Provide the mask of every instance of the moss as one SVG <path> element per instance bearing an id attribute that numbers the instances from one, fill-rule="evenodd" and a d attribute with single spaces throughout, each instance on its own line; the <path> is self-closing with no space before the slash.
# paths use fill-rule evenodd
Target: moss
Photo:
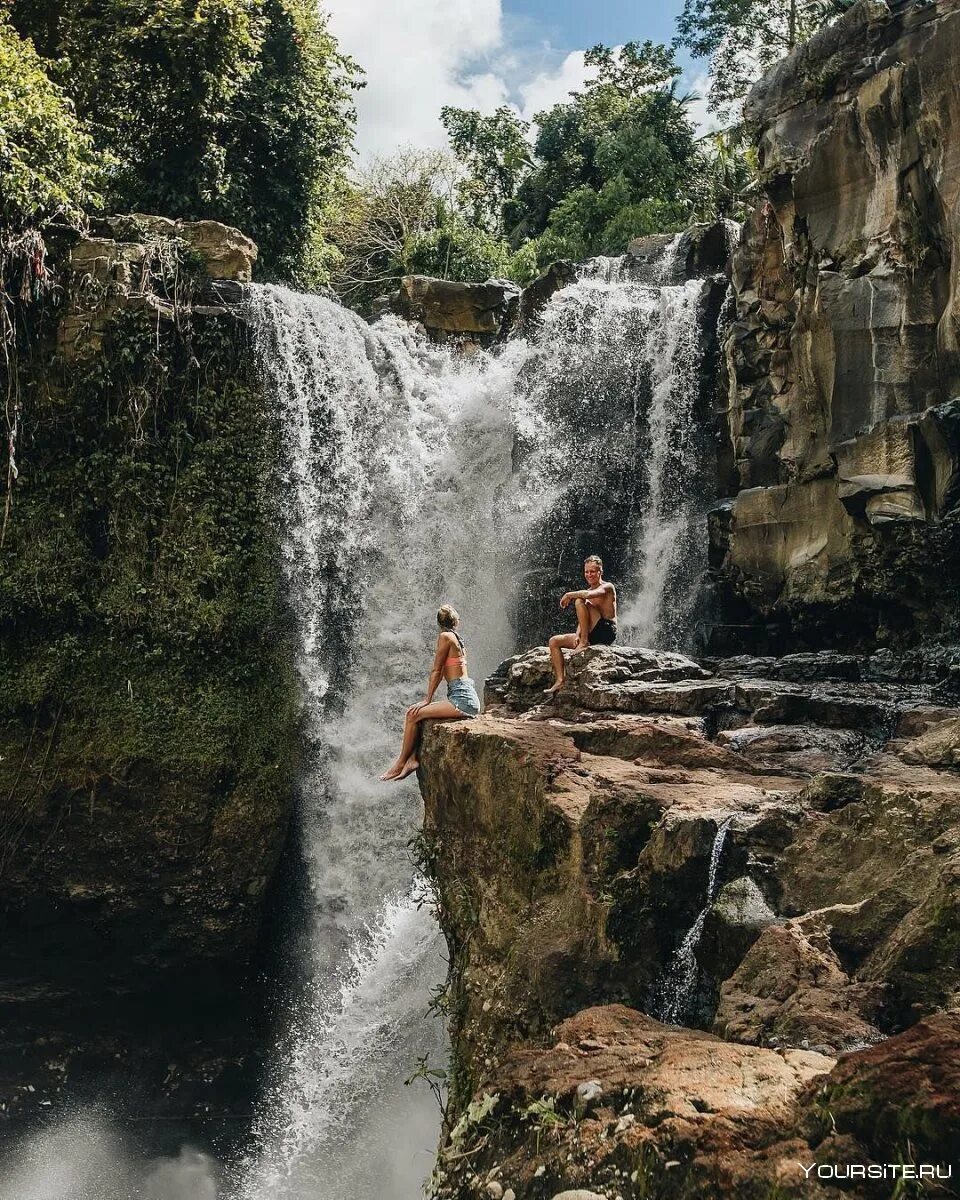
<path id="1" fill-rule="evenodd" d="M 152 820 L 174 838 L 177 821 L 163 819 L 163 804 L 182 806 L 188 793 L 203 810 L 207 866 L 240 876 L 276 856 L 290 805 L 297 743 L 297 690 L 269 484 L 278 446 L 256 380 L 244 326 L 229 316 L 191 318 L 188 309 L 161 323 L 154 312 L 120 309 L 105 325 L 102 346 L 66 363 L 47 343 L 22 345 L 18 369 L 7 383 L 18 391 L 22 412 L 17 481 L 0 557 L 0 821 L 9 827 L 16 813 L 35 820 L 39 840 L 53 797 L 104 794 L 118 781 L 152 795 L 159 808 Z"/>

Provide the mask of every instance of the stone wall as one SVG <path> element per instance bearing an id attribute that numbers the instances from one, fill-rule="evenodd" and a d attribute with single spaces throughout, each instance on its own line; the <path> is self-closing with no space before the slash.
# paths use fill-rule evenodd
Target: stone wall
<path id="1" fill-rule="evenodd" d="M 765 621 L 761 634 L 775 645 L 900 642 L 955 634 L 960 560 L 957 509 L 960 451 L 960 358 L 958 352 L 960 244 L 960 91 L 954 67 L 960 47 L 960 11 L 952 3 L 894 3 L 860 0 L 843 18 L 796 51 L 755 88 L 745 110 L 758 140 L 764 197 L 748 222 L 731 270 L 738 312 L 726 343 L 728 390 L 723 416 L 720 489 L 736 498 L 720 506 L 711 520 L 712 561 L 723 582 L 731 624 Z"/>

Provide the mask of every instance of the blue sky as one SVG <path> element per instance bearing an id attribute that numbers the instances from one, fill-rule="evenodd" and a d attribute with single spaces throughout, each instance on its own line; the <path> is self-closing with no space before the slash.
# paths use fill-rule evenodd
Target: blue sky
<path id="1" fill-rule="evenodd" d="M 682 0 L 663 0 L 659 3 L 648 0 L 504 0 L 503 8 L 507 17 L 519 18 L 533 23 L 551 35 L 556 44 L 568 50 L 581 49 L 595 43 L 618 44 L 631 40 L 650 40 L 669 42 L 674 34 L 674 20 L 683 7 Z"/>
<path id="2" fill-rule="evenodd" d="M 345 49 L 367 72 L 367 86 L 358 96 L 358 143 L 361 159 L 388 154 L 400 146 L 443 147 L 447 142 L 438 118 L 444 104 L 491 111 L 501 104 L 510 104 L 527 118 L 561 100 L 584 82 L 583 51 L 599 42 L 615 46 L 629 40 L 671 41 L 682 0 L 382 0 L 320 0 L 329 13 L 331 28 Z M 703 90 L 703 66 L 683 59 L 685 89 Z M 702 121 L 706 115 L 702 109 L 693 116 Z"/>

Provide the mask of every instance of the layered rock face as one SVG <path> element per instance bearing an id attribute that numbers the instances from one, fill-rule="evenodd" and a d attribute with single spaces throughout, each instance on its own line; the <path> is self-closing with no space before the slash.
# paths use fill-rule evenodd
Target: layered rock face
<path id="1" fill-rule="evenodd" d="M 508 661 L 488 683 L 485 715 L 475 721 L 435 725 L 426 735 L 421 771 L 428 857 L 453 962 L 447 998 L 454 1036 L 453 1123 L 433 1185 L 437 1197 L 489 1195 L 544 1199 L 578 1187 L 609 1197 L 824 1195 L 889 1195 L 894 1185 L 807 1180 L 797 1163 L 951 1163 L 960 1119 L 946 1047 L 960 1038 L 960 777 L 953 767 L 960 727 L 955 681 L 935 660 L 913 670 L 885 655 L 798 654 L 781 659 L 732 659 L 701 665 L 680 655 L 605 647 L 575 654 L 557 700 L 543 702 L 551 671 L 543 648 Z"/>
<path id="2" fill-rule="evenodd" d="M 762 616 L 770 646 L 895 644 L 957 632 L 960 565 L 957 512 L 960 433 L 957 279 L 960 259 L 960 99 L 954 66 L 960 47 L 960 12 L 953 3 L 860 2 L 785 61 L 752 92 L 745 114 L 757 132 L 765 199 L 748 222 L 731 270 L 738 314 L 726 342 L 728 385 L 720 488 L 736 497 L 716 510 L 711 529 L 713 563 L 722 573 L 735 623 Z"/>
<path id="3" fill-rule="evenodd" d="M 3 928 L 0 962 L 0 1106 L 6 1125 L 88 1099 L 173 1130 L 176 1118 L 206 1134 L 226 1112 L 247 1110 L 256 1065 L 254 1024 L 261 1007 L 252 968 L 267 900 L 292 813 L 297 740 L 297 694 L 277 543 L 263 480 L 276 453 L 242 323 L 224 299 L 249 272 L 255 249 L 240 233 L 209 222 L 188 225 L 134 216 L 112 219 L 52 256 L 62 290 L 17 314 L 32 339 L 11 352 L 22 430 L 0 550 L 0 910 Z"/>

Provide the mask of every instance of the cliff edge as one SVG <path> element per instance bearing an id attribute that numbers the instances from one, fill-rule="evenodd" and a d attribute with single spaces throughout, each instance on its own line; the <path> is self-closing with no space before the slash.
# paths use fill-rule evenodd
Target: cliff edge
<path id="1" fill-rule="evenodd" d="M 487 686 L 487 712 L 475 721 L 434 725 L 426 735 L 420 776 L 425 805 L 425 853 L 452 959 L 447 996 L 454 1048 L 450 1125 L 432 1187 L 435 1197 L 502 1196 L 539 1200 L 581 1187 L 610 1198 L 891 1194 L 892 1181 L 843 1183 L 828 1174 L 837 1164 L 952 1164 L 960 1134 L 957 1080 L 960 989 L 960 710 L 954 674 L 933 662 L 912 665 L 885 658 L 817 654 L 699 664 L 681 656 L 624 647 L 575 654 L 557 703 L 541 703 L 550 668 L 543 648 L 507 661 Z M 824 1166 L 808 1180 L 798 1163 Z"/>

